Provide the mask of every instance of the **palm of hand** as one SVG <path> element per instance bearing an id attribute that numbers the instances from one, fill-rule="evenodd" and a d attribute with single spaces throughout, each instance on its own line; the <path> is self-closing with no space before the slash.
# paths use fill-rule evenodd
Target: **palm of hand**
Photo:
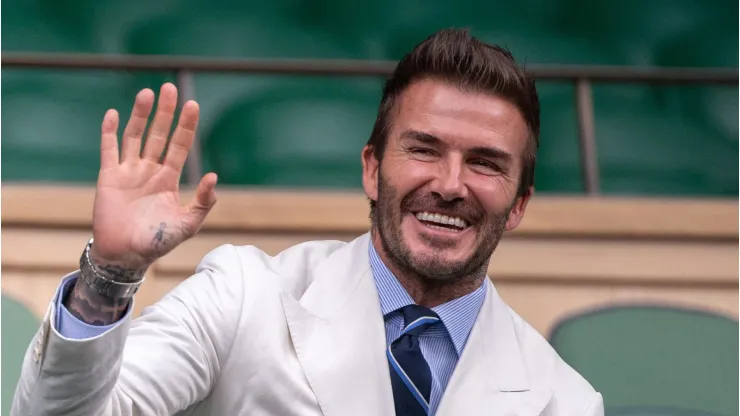
<path id="1" fill-rule="evenodd" d="M 162 88 L 158 109 L 143 151 L 139 153 L 141 138 L 153 101 L 153 92 L 144 89 L 137 97 L 132 116 L 125 130 L 121 154 L 119 159 L 116 132 L 118 122 L 116 113 L 112 110 L 106 114 L 102 127 L 101 164 L 93 211 L 93 235 L 95 240 L 91 255 L 99 261 L 126 266 L 132 268 L 145 267 L 174 248 L 199 230 L 207 214 L 215 203 L 214 189 L 216 178 L 212 173 L 203 177 L 199 185 L 194 198 L 187 206 L 180 206 L 179 179 L 187 154 L 192 143 L 198 116 L 197 105 L 193 102 L 186 103 L 164 159 L 160 164 L 160 157 L 167 141 L 165 135 L 156 132 L 168 132 L 173 118 L 177 97 L 176 89 L 170 84 L 165 84 Z"/>

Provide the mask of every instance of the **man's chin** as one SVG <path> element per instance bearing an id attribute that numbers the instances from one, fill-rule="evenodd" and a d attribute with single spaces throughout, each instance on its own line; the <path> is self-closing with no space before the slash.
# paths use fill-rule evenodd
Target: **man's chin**
<path id="1" fill-rule="evenodd" d="M 471 255 L 475 250 L 475 234 L 456 237 L 442 236 L 431 234 L 420 233 L 411 238 L 405 238 L 406 245 L 415 256 L 432 256 L 445 262 L 463 262 L 470 259 Z"/>
<path id="2" fill-rule="evenodd" d="M 468 269 L 471 261 L 470 256 L 463 258 L 453 256 L 445 255 L 436 251 L 426 251 L 422 252 L 413 252 L 411 255 L 411 263 L 416 273 L 425 277 L 435 280 L 447 280 L 459 277 Z"/>

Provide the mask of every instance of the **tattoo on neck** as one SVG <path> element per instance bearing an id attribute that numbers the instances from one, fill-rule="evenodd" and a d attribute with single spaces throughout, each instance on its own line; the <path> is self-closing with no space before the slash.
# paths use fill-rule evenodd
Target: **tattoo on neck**
<path id="1" fill-rule="evenodd" d="M 124 316 L 129 307 L 130 299 L 114 298 L 106 297 L 91 290 L 82 278 L 78 278 L 72 289 L 63 301 L 64 305 L 73 316 L 90 325 L 101 326 L 109 325 L 118 321 Z"/>

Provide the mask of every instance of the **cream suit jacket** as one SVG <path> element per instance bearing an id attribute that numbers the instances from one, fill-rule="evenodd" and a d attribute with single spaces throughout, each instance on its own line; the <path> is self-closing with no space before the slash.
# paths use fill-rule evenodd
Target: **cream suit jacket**
<path id="1" fill-rule="evenodd" d="M 365 416 L 394 415 L 393 397 L 387 360 L 384 323 L 368 257 L 368 233 L 351 242 L 323 241 L 298 244 L 273 257 L 252 246 L 222 245 L 204 257 L 194 274 L 133 320 L 127 315 L 122 324 L 95 338 L 84 340 L 64 339 L 55 329 L 54 299 L 26 354 L 13 405 L 12 416 L 93 415 L 180 415 L 241 416 L 246 415 Z M 602 396 L 560 358 L 543 338 L 503 302 L 488 278 L 488 289 L 482 308 L 438 409 L 438 416 L 603 416 Z"/>

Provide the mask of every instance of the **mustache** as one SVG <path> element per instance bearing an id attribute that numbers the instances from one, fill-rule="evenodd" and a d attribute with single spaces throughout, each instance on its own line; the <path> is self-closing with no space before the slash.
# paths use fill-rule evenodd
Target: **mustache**
<path id="1" fill-rule="evenodd" d="M 416 212 L 423 211 L 442 211 L 450 215 L 460 217 L 471 223 L 476 223 L 481 221 L 485 216 L 482 209 L 469 200 L 463 199 L 457 199 L 450 201 L 445 201 L 440 195 L 433 193 L 424 193 L 418 192 L 407 195 L 402 201 L 401 206 L 403 210 Z"/>

